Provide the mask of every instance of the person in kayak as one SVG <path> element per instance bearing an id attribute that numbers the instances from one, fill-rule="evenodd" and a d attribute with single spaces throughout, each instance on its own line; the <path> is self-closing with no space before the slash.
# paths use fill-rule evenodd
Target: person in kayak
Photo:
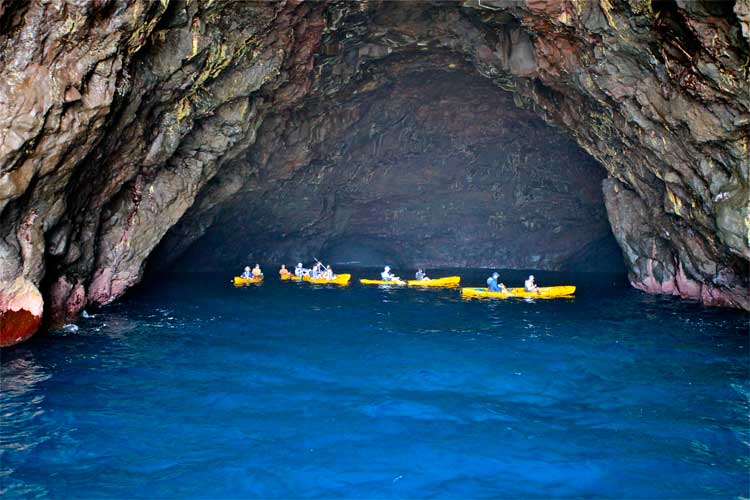
<path id="1" fill-rule="evenodd" d="M 294 271 L 295 276 L 301 278 L 304 274 L 304 269 L 302 263 L 298 263 Z"/>
<path id="2" fill-rule="evenodd" d="M 384 281 L 398 281 L 399 279 L 398 277 L 391 273 L 391 268 L 388 266 L 384 266 L 384 270 L 381 274 L 381 279 Z"/>
<path id="3" fill-rule="evenodd" d="M 259 264 L 256 264 L 252 271 L 252 274 L 254 278 L 259 278 L 263 276 L 263 274 L 260 268 Z"/>
<path id="4" fill-rule="evenodd" d="M 290 274 L 290 273 L 284 264 L 283 265 L 282 263 L 281 268 L 279 271 L 279 275 L 282 277 L 284 277 Z"/>
<path id="5" fill-rule="evenodd" d="M 428 280 L 430 279 L 426 274 L 423 269 L 420 268 L 415 275 L 416 280 Z"/>
<path id="6" fill-rule="evenodd" d="M 498 283 L 499 273 L 494 272 L 492 276 L 487 279 L 488 290 L 491 292 L 500 292 L 507 293 L 508 291 L 506 287 L 503 283 Z"/>
<path id="7" fill-rule="evenodd" d="M 528 279 L 524 282 L 524 288 L 526 292 L 535 292 L 540 293 L 541 291 L 535 281 L 535 277 L 531 274 Z"/>
<path id="8" fill-rule="evenodd" d="M 252 275 L 251 268 L 248 266 L 247 265 L 244 269 L 244 271 L 241 276 L 243 278 L 248 278 L 248 279 L 253 277 Z"/>
<path id="9" fill-rule="evenodd" d="M 323 279 L 330 280 L 336 279 L 332 269 L 331 265 L 328 265 L 325 270 L 322 274 Z"/>
<path id="10" fill-rule="evenodd" d="M 320 279 L 321 275 L 320 265 L 316 263 L 313 267 L 310 276 L 313 279 Z"/>

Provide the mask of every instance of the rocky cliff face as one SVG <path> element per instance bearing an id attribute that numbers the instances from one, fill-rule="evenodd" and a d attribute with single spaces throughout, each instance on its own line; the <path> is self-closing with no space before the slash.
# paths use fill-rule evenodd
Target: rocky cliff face
<path id="1" fill-rule="evenodd" d="M 425 225 L 417 203 L 400 190 L 398 201 L 381 196 L 391 183 L 401 146 L 410 154 L 398 174 L 409 184 L 425 178 L 425 189 L 445 192 L 452 180 L 455 197 L 483 205 L 480 210 L 445 209 L 455 216 L 466 215 L 472 228 L 511 232 L 533 243 L 533 227 L 513 229 L 524 211 L 529 224 L 550 223 L 560 210 L 546 219 L 524 205 L 529 192 L 559 197 L 560 203 L 582 203 L 592 229 L 601 221 L 590 183 L 579 183 L 590 164 L 556 132 L 549 132 L 550 147 L 529 153 L 533 161 L 514 167 L 520 179 L 492 188 L 512 150 L 522 155 L 531 148 L 522 142 L 492 154 L 490 140 L 514 137 L 498 107 L 526 122 L 530 112 L 562 130 L 602 166 L 606 212 L 634 285 L 649 292 L 675 294 L 713 304 L 749 308 L 750 218 L 748 214 L 750 10 L 746 2 L 481 0 L 458 3 L 318 2 L 79 1 L 0 0 L 0 343 L 7 345 L 27 338 L 38 327 L 44 310 L 52 322 L 66 321 L 87 304 L 107 304 L 140 279 L 145 263 L 159 243 L 158 262 L 168 262 L 196 242 L 221 239 L 230 224 L 266 223 L 279 240 L 248 224 L 261 256 L 288 255 L 312 234 L 321 234 L 311 245 L 341 247 L 349 236 L 369 237 L 373 250 L 407 256 L 418 244 L 431 263 L 449 263 L 439 226 Z M 475 77 L 514 94 L 515 111 L 499 96 L 496 105 L 476 113 L 476 124 L 461 112 L 454 121 L 408 97 L 417 87 L 408 80 L 447 71 L 459 87 L 442 93 L 450 110 L 459 94 L 474 106 L 478 91 L 462 93 L 462 86 L 480 86 Z M 367 204 L 378 202 L 413 232 L 410 240 L 383 246 L 388 235 L 367 217 Z M 470 251 L 470 244 L 454 263 L 528 264 L 519 252 Z M 576 255 L 573 244 L 536 253 L 541 264 L 554 268 Z M 383 103 L 392 100 L 411 110 L 404 128 L 413 135 L 398 137 L 397 106 Z M 313 210 L 308 226 L 299 226 L 294 210 Z M 544 153 L 557 150 L 565 153 L 544 170 Z M 434 142 L 446 126 L 455 144 Z M 240 249 L 227 248 L 214 262 L 240 255 Z M 371 175 L 372 184 L 345 181 Z M 461 134 L 461 122 L 480 135 Z M 600 229 L 590 230 L 590 243 L 602 236 Z M 260 194 L 267 204 L 245 205 Z M 234 216 L 244 206 L 252 206 L 250 213 Z M 379 128 L 367 133 L 368 122 Z"/>

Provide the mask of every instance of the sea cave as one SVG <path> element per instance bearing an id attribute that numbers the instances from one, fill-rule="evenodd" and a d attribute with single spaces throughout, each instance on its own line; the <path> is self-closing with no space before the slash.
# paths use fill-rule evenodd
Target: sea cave
<path id="1" fill-rule="evenodd" d="M 471 311 L 472 333 L 498 323 L 508 332 L 541 309 L 563 330 L 616 332 L 615 321 L 630 326 L 625 341 L 633 331 L 654 332 L 660 319 L 679 331 L 678 316 L 701 326 L 705 338 L 724 328 L 731 346 L 744 349 L 750 297 L 750 5 L 747 1 L 667 0 L 257 1 L 135 0 L 0 0 L 0 338 L 11 395 L 27 385 L 30 361 L 84 342 L 82 334 L 116 326 L 119 333 L 84 345 L 87 353 L 146 328 L 157 338 L 166 326 L 142 319 L 174 308 L 152 305 L 184 288 L 201 307 L 224 311 L 195 321 L 224 321 L 245 306 L 262 316 L 279 308 L 329 310 L 343 323 L 359 318 L 388 332 L 425 332 L 412 319 L 422 317 L 432 332 L 464 332 L 452 322 Z M 356 277 L 376 276 L 386 264 L 410 277 L 419 268 L 434 274 L 462 274 L 462 285 L 484 287 L 491 272 L 519 285 L 533 272 L 548 286 L 578 279 L 575 302 L 516 301 L 503 313 L 494 302 L 461 301 L 457 290 L 448 314 L 421 295 L 406 295 L 406 309 L 386 313 L 362 304 L 399 302 L 393 290 L 361 290 L 353 278 L 350 295 L 305 295 L 311 288 L 285 287 L 303 294 L 297 302 L 274 287 L 277 267 L 321 260 Z M 250 489 L 163 489 L 163 496 L 300 496 L 301 489 L 281 487 Z M 415 486 L 406 495 L 492 496 L 504 490 Z M 263 287 L 234 290 L 227 281 L 255 263 L 265 270 Z M 343 491 L 331 483 L 316 492 L 323 496 L 393 496 L 393 490 L 361 488 Z M 627 496 L 625 491 L 577 488 L 562 480 L 561 495 Z M 391 402 L 366 408 L 381 419 L 412 410 Z M 281 318 L 261 331 L 306 331 L 307 327 Z M 511 496 L 555 495 L 547 483 L 540 489 L 504 489 Z M 675 489 L 682 495 L 743 491 L 712 484 L 714 489 Z M 29 494 L 28 479 L 10 480 L 2 491 Z M 748 360 L 745 353 L 733 353 L 723 381 Z M 104 496 L 131 496 L 135 490 L 100 489 Z M 703 348 L 670 338 L 674 351 Z M 486 360 L 469 356 L 467 366 L 482 371 Z M 659 497 L 665 490 L 645 488 L 634 493 Z M 443 359 L 438 347 L 417 359 Z M 281 341 L 293 349 L 305 342 L 295 337 Z M 732 468 L 730 484 L 746 487 Z M 240 332 L 235 323 L 212 331 Z M 403 322 L 379 324 L 390 313 Z M 580 352 L 601 352 L 587 344 Z"/>

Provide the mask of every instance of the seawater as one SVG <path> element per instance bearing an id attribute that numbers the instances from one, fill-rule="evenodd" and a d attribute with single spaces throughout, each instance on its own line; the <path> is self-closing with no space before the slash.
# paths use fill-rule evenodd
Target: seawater
<path id="1" fill-rule="evenodd" d="M 226 275 L 161 275 L 120 301 L 79 322 L 80 330 L 42 333 L 29 343 L 2 351 L 0 490 L 4 498 L 304 497 L 401 498 L 595 497 L 600 498 L 747 498 L 750 472 L 748 418 L 748 313 L 705 307 L 673 298 L 647 295 L 627 287 L 619 276 L 537 274 L 541 284 L 578 284 L 575 299 L 541 300 L 463 300 L 457 290 L 318 286 L 269 279 L 261 285 L 235 289 Z M 484 273 L 462 271 L 466 285 L 482 284 Z M 506 284 L 519 284 L 521 273 L 502 273 Z M 376 271 L 359 271 L 355 277 L 376 276 Z"/>

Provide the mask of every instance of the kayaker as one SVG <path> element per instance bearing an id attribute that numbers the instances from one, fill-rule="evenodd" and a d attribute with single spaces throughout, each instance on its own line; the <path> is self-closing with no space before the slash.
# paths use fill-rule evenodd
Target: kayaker
<path id="1" fill-rule="evenodd" d="M 399 278 L 390 272 L 391 270 L 390 266 L 386 266 L 385 265 L 384 270 L 381 274 L 381 279 L 384 281 L 397 281 Z"/>
<path id="2" fill-rule="evenodd" d="M 260 268 L 259 264 L 256 264 L 252 271 L 252 274 L 254 278 L 258 278 L 263 276 L 263 274 Z"/>
<path id="3" fill-rule="evenodd" d="M 294 272 L 295 276 L 300 278 L 305 274 L 305 270 L 302 263 L 298 263 L 296 267 Z"/>
<path id="4" fill-rule="evenodd" d="M 430 279 L 423 270 L 423 269 L 419 268 L 415 276 L 416 280 L 428 280 Z"/>
<path id="5" fill-rule="evenodd" d="M 319 264 L 315 264 L 312 269 L 311 275 L 311 278 L 315 279 L 319 279 L 321 274 Z"/>
<path id="6" fill-rule="evenodd" d="M 535 277 L 531 274 L 528 279 L 524 282 L 524 288 L 526 292 L 535 292 L 539 293 L 540 291 L 538 286 L 535 281 Z"/>
<path id="7" fill-rule="evenodd" d="M 281 268 L 279 271 L 279 275 L 282 277 L 284 277 L 290 274 L 290 273 L 284 264 L 283 265 L 282 263 Z"/>
<path id="8" fill-rule="evenodd" d="M 499 273 L 494 272 L 491 277 L 487 279 L 488 290 L 491 292 L 500 292 L 507 293 L 508 291 L 506 287 L 503 283 L 498 283 L 497 279 L 499 278 Z"/>
<path id="9" fill-rule="evenodd" d="M 248 279 L 252 277 L 251 268 L 248 266 L 247 265 L 244 269 L 244 271 L 241 276 L 243 278 L 248 278 Z"/>
<path id="10" fill-rule="evenodd" d="M 327 265 L 325 272 L 323 274 L 323 279 L 329 280 L 333 280 L 335 277 L 331 265 Z"/>

